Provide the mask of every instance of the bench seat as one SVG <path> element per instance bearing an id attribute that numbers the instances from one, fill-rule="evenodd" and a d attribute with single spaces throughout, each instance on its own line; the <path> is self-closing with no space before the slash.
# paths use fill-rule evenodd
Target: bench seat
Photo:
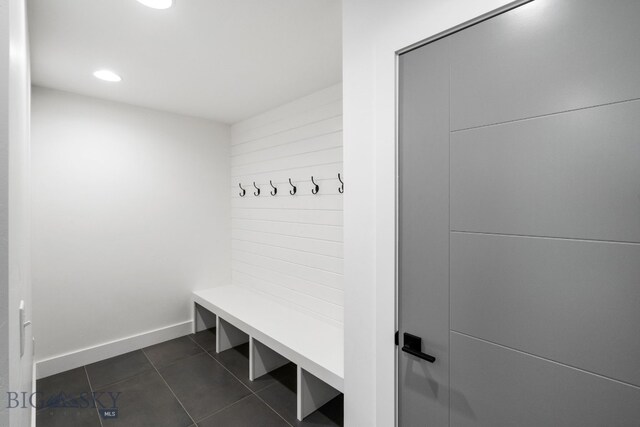
<path id="1" fill-rule="evenodd" d="M 217 347 L 218 352 L 245 342 L 251 341 L 250 359 L 260 357 L 260 361 L 250 360 L 250 375 L 253 381 L 253 372 L 257 372 L 256 377 L 283 364 L 286 359 L 296 364 L 298 368 L 298 416 L 300 420 L 344 389 L 344 333 L 342 328 L 329 322 L 286 305 L 268 296 L 240 286 L 230 285 L 195 291 L 192 295 L 192 299 L 195 304 L 194 331 L 198 329 L 198 305 L 216 316 L 218 342 Z M 252 351 L 261 343 L 266 349 Z M 280 356 L 283 362 L 277 363 Z"/>

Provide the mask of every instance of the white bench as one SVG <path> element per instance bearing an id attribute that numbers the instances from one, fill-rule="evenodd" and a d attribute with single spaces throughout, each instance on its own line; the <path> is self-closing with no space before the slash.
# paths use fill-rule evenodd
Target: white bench
<path id="1" fill-rule="evenodd" d="M 297 365 L 297 418 L 301 420 L 344 391 L 344 352 L 343 329 L 313 316 L 289 307 L 267 296 L 239 286 L 230 285 L 193 292 L 192 297 L 194 304 L 194 332 L 216 326 L 216 353 L 250 342 L 249 363 L 250 380 L 253 380 L 291 361 Z"/>

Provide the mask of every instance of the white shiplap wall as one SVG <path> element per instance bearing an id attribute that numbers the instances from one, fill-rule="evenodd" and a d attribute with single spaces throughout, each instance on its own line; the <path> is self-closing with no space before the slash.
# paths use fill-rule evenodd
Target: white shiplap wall
<path id="1" fill-rule="evenodd" d="M 232 129 L 232 274 L 234 283 L 267 294 L 304 311 L 338 324 L 343 323 L 343 196 L 338 192 L 339 182 L 336 175 L 342 171 L 342 86 L 336 85 L 234 125 Z M 321 188 L 317 195 L 312 194 L 311 175 Z M 297 188 L 297 195 L 290 195 L 289 177 Z M 238 182 L 248 191 L 244 198 L 239 197 Z M 271 196 L 270 179 L 278 189 L 277 196 Z M 253 181 L 262 191 L 259 197 L 254 196 Z"/>

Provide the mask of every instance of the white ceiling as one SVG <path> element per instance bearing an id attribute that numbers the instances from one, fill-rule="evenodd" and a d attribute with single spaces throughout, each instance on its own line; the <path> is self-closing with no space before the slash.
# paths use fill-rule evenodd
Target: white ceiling
<path id="1" fill-rule="evenodd" d="M 150 9 L 133 0 L 28 0 L 32 58 L 32 76 L 34 84 L 142 106 L 233 123 L 341 81 L 341 0 L 175 0 L 174 7 L 167 10 Z M 105 83 L 94 78 L 91 73 L 100 68 L 109 68 L 119 73 L 124 80 L 120 83 Z"/>

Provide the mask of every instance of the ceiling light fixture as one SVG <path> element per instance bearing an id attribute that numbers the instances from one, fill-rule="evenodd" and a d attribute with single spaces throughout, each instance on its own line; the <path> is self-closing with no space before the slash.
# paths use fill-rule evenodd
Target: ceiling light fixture
<path id="1" fill-rule="evenodd" d="M 95 77 L 101 80 L 109 82 L 120 82 L 122 79 L 119 75 L 112 71 L 104 69 L 100 70 L 98 70 L 93 73 L 94 77 Z"/>
<path id="2" fill-rule="evenodd" d="M 148 7 L 156 9 L 167 9 L 171 7 L 173 3 L 173 0 L 136 0 L 140 3 Z"/>

